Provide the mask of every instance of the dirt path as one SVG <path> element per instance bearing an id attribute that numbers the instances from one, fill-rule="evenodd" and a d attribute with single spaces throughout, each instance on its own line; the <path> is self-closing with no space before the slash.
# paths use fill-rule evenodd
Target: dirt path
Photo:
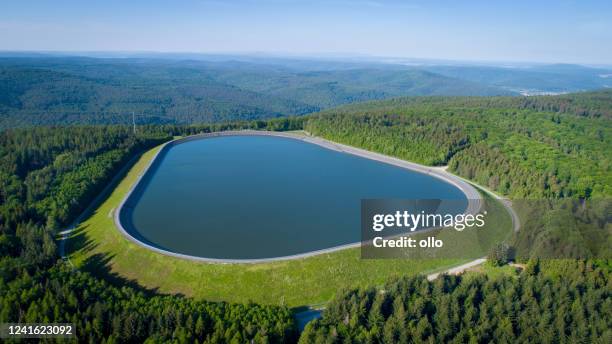
<path id="1" fill-rule="evenodd" d="M 58 249 L 60 257 L 72 267 L 75 268 L 66 253 L 66 242 L 71 233 L 73 233 L 81 222 L 89 216 L 94 209 L 103 201 L 105 197 L 109 195 L 126 173 L 133 165 L 141 155 L 139 153 L 131 159 L 121 168 L 100 193 L 88 206 L 68 227 L 57 233 L 60 237 L 59 242 Z"/>
<path id="2" fill-rule="evenodd" d="M 474 260 L 464 264 L 451 268 L 441 272 L 431 274 L 427 276 L 428 281 L 432 281 L 444 274 L 453 275 L 461 274 L 462 273 L 466 270 L 473 267 L 480 265 L 486 262 L 486 258 L 481 258 Z"/>

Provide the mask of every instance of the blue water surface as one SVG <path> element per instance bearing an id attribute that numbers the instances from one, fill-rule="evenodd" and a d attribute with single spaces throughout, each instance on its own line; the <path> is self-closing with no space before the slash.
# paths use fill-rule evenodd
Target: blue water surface
<path id="1" fill-rule="evenodd" d="M 133 235 L 148 243 L 170 251 L 207 258 L 240 259 L 256 259 L 286 256 L 360 242 L 360 200 L 367 198 L 419 199 L 424 198 L 455 199 L 464 200 L 466 196 L 455 187 L 434 177 L 356 156 L 334 151 L 295 139 L 266 136 L 228 136 L 193 140 L 173 146 L 163 154 L 128 202 L 122 221 Z"/>

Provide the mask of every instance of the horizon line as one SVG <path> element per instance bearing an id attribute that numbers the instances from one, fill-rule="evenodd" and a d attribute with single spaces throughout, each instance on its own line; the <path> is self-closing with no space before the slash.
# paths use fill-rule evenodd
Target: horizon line
<path id="1" fill-rule="evenodd" d="M 112 58 L 129 58 L 133 55 L 145 54 L 158 55 L 186 55 L 264 57 L 295 59 L 310 59 L 352 62 L 375 62 L 388 64 L 407 65 L 411 62 L 424 64 L 434 62 L 439 65 L 446 63 L 452 64 L 493 65 L 505 64 L 530 65 L 579 65 L 589 67 L 603 67 L 612 68 L 612 62 L 607 63 L 593 62 L 582 62 L 519 60 L 481 59 L 461 59 L 430 57 L 419 57 L 384 55 L 375 55 L 366 53 L 352 52 L 296 52 L 274 51 L 185 51 L 143 50 L 26 50 L 0 49 L 0 58 L 7 57 L 2 54 L 37 54 L 62 55 L 69 57 Z M 128 56 L 90 56 L 94 54 L 126 55 Z M 401 62 L 392 60 L 406 60 Z M 503 66 L 507 67 L 519 67 L 517 66 Z"/>

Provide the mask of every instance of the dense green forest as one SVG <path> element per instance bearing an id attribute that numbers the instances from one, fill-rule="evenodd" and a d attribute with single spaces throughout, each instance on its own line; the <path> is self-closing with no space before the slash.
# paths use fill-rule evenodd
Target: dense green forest
<path id="1" fill-rule="evenodd" d="M 511 68 L 472 66 L 409 66 L 398 64 L 367 62 L 337 62 L 318 60 L 267 59 L 247 58 L 243 56 L 160 56 L 125 58 L 102 58 L 40 55 L 36 56 L 0 56 L 0 129 L 32 125 L 97 124 L 126 124 L 131 122 L 131 112 L 135 112 L 139 124 L 184 124 L 263 119 L 310 113 L 345 104 L 403 96 L 480 96 L 517 95 L 521 92 L 565 92 L 605 87 L 607 70 L 573 65 L 550 65 L 527 68 Z M 568 106 L 578 112 L 583 109 L 584 98 L 570 95 L 551 104 L 543 98 L 492 100 L 539 110 L 554 110 Z M 608 107 L 595 108 L 595 96 L 586 103 L 598 115 L 610 115 Z M 467 100 L 474 105 L 484 100 Z"/>
<path id="2" fill-rule="evenodd" d="M 360 66 L 356 68 L 343 70 L 327 70 L 299 71 L 291 74 L 274 72 L 267 74 L 263 83 L 260 72 L 242 71 L 238 73 L 219 73 L 216 79 L 237 86 L 241 88 L 272 95 L 286 99 L 293 99 L 323 109 L 345 104 L 377 99 L 383 99 L 400 96 L 446 95 L 467 96 L 477 96 L 510 95 L 515 93 L 498 88 L 490 87 L 473 82 L 450 78 L 427 71 L 397 68 L 365 68 Z"/>
<path id="3" fill-rule="evenodd" d="M 179 296 L 160 295 L 126 280 L 104 280 L 81 271 L 74 271 L 58 258 L 55 238 L 59 229 L 64 228 L 84 209 L 118 171 L 140 153 L 176 135 L 234 129 L 287 130 L 306 129 L 312 133 L 333 140 L 432 165 L 448 164 L 450 170 L 512 197 L 550 200 L 571 198 L 581 201 L 606 200 L 610 195 L 610 114 L 612 92 L 605 91 L 550 97 L 505 97 L 487 98 L 441 97 L 403 98 L 352 105 L 307 116 L 226 123 L 190 125 L 139 125 L 135 136 L 128 126 L 41 127 L 0 131 L 0 322 L 73 322 L 85 332 L 78 338 L 83 342 L 293 342 L 298 339 L 291 311 L 285 307 L 196 301 Z M 507 277 L 468 276 L 443 278 L 430 283 L 419 277 L 407 277 L 391 281 L 381 289 L 366 288 L 343 292 L 328 306 L 323 318 L 309 326 L 302 336 L 301 342 L 371 342 L 424 341 L 489 342 L 493 338 L 542 342 L 611 341 L 609 261 L 566 260 L 557 262 L 531 260 L 521 276 Z M 593 233 L 588 221 L 607 223 L 610 209 L 606 203 L 582 212 L 580 217 L 551 219 L 554 203 L 549 208 L 525 206 L 521 215 L 529 218 L 512 242 L 518 252 L 536 242 L 564 238 L 570 221 L 582 237 L 571 242 L 572 252 L 585 252 L 585 257 L 606 256 L 611 246 L 608 232 Z"/>
<path id="4" fill-rule="evenodd" d="M 503 89 L 440 75 L 428 71 L 410 70 L 400 66 L 393 67 L 363 64 L 353 65 L 349 68 L 338 64 L 321 70 L 319 65 L 286 66 L 280 61 L 259 62 L 237 61 L 231 58 L 223 61 L 205 61 L 145 58 L 115 59 L 74 57 L 0 57 L 0 129 L 5 128 L 34 125 L 93 124 L 126 124 L 131 122 L 131 111 L 136 112 L 138 124 L 154 123 L 158 124 L 171 123 L 180 124 L 262 119 L 291 115 L 300 115 L 347 103 L 406 95 L 501 95 L 513 93 Z"/>
<path id="5" fill-rule="evenodd" d="M 292 315 L 286 307 L 232 304 L 195 301 L 178 296 L 157 296 L 154 291 L 142 290 L 126 281 L 107 281 L 96 278 L 84 272 L 73 271 L 58 258 L 55 236 L 84 209 L 118 171 L 134 156 L 178 134 L 225 129 L 221 127 L 201 126 L 197 128 L 164 127 L 158 126 L 140 127 L 137 135 L 133 135 L 129 127 L 109 126 L 38 128 L 11 130 L 0 132 L 0 322 L 71 322 L 77 324 L 80 342 L 154 342 L 165 343 L 172 340 L 179 342 L 241 343 L 252 340 L 259 343 L 292 341 L 296 334 Z M 267 128 L 267 123 L 231 124 L 235 128 L 251 126 Z M 289 126 L 289 119 L 271 123 L 270 128 Z"/>
<path id="6" fill-rule="evenodd" d="M 300 343 L 516 343 L 609 343 L 612 339 L 612 286 L 608 266 L 602 266 L 590 261 L 568 261 L 547 263 L 540 268 L 538 261 L 531 261 L 519 276 L 503 276 L 492 277 L 482 274 L 459 276 L 445 276 L 429 283 L 424 277 L 404 277 L 390 281 L 380 288 L 363 288 L 344 291 L 328 304 L 323 317 L 308 324 L 300 339 Z"/>
<path id="7" fill-rule="evenodd" d="M 287 114 L 302 114 L 319 109 L 303 103 L 245 90 L 215 81 L 201 71 L 167 67 L 163 72 L 158 70 L 155 65 L 146 67 L 128 65 L 121 67 L 125 73 L 121 75 L 107 74 L 84 76 L 77 73 L 24 66 L 3 66 L 0 62 L 0 128 L 34 125 L 82 124 L 126 124 L 132 121 L 131 111 L 135 113 L 139 124 L 156 123 L 218 122 L 232 120 L 248 120 L 260 118 L 278 117 Z M 97 66 L 103 70 L 109 66 Z"/>

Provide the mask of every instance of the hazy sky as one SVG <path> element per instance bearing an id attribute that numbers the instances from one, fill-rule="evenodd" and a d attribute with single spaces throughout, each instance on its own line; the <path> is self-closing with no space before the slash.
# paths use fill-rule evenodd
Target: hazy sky
<path id="1" fill-rule="evenodd" d="M 444 59 L 595 63 L 612 64 L 612 1 L 553 1 L 491 0 L 485 1 L 349 0 L 91 0 L 0 0 L 0 50 L 117 51 L 230 52 L 255 52 L 305 54 L 324 54 L 333 53 Z"/>

